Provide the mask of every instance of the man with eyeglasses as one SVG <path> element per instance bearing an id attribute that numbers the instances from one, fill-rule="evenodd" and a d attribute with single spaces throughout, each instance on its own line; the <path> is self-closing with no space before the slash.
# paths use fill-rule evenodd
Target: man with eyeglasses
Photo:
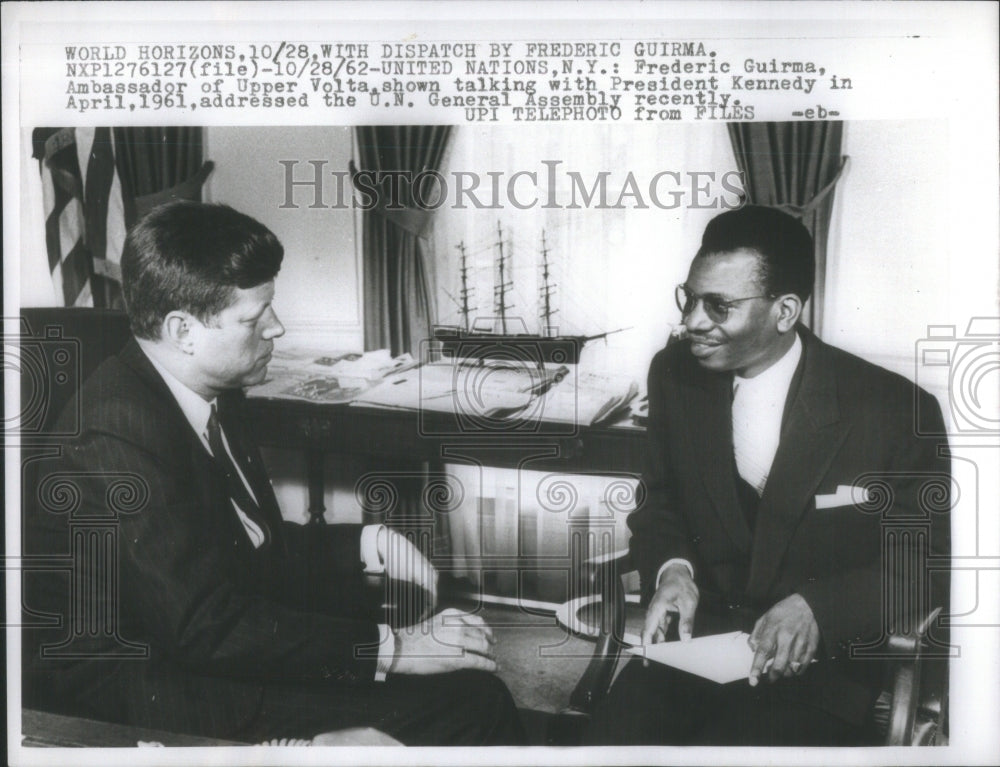
<path id="1" fill-rule="evenodd" d="M 686 332 L 654 357 L 649 374 L 649 447 L 644 474 L 648 500 L 629 517 L 631 559 L 640 572 L 646 615 L 642 635 L 643 645 L 738 630 L 747 631 L 753 656 L 749 678 L 723 685 L 665 666 L 635 659 L 625 667 L 595 715 L 590 737 L 597 743 L 715 745 L 861 745 L 877 742 L 871 714 L 886 674 L 877 649 L 885 649 L 888 632 L 912 625 L 948 597 L 947 579 L 929 578 L 921 556 L 947 556 L 949 545 L 948 503 L 927 508 L 927 487 L 949 494 L 949 463 L 937 443 L 916 434 L 945 432 L 935 399 L 902 378 L 824 343 L 800 323 L 804 306 L 811 294 L 815 268 L 812 238 L 800 221 L 774 208 L 747 206 L 720 214 L 709 223 L 686 280 L 674 293 Z M 886 535 L 892 520 L 912 520 L 923 533 L 909 537 Z M 914 413 L 930 413 L 930 423 L 914 424 Z M 870 495 L 864 485 L 874 479 L 881 492 Z"/>

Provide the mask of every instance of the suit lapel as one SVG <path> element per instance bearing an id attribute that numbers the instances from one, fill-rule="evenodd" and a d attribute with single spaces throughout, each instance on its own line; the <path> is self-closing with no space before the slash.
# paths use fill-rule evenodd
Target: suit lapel
<path id="1" fill-rule="evenodd" d="M 169 440 L 173 446 L 181 447 L 195 458 L 193 464 L 201 470 L 206 464 L 207 453 L 199 438 L 190 427 L 189 423 L 180 406 L 167 385 L 133 337 L 119 354 L 119 359 L 134 371 L 160 402 L 167 421 L 175 425 L 177 434 L 183 436 L 176 440 Z"/>
<path id="2" fill-rule="evenodd" d="M 764 598 L 778 571 L 786 549 L 802 516 L 810 506 L 816 490 L 847 435 L 848 426 L 840 421 L 834 371 L 822 343 L 807 331 L 802 333 L 804 343 L 801 380 L 787 413 L 780 441 L 758 510 L 747 592 L 752 598 Z"/>
<path id="3" fill-rule="evenodd" d="M 163 403 L 169 418 L 178 424 L 179 434 L 184 434 L 184 447 L 197 474 L 193 479 L 202 489 L 202 496 L 214 499 L 206 505 L 208 509 L 221 510 L 223 523 L 234 535 L 235 540 L 249 542 L 239 518 L 232 511 L 228 501 L 228 491 L 224 480 L 215 469 L 210 457 L 199 437 L 191 428 L 187 419 L 169 388 L 133 337 L 119 354 L 119 359 L 134 371 Z M 273 538 L 276 529 L 275 522 L 281 522 L 280 509 L 258 453 L 245 438 L 239 413 L 243 395 L 241 391 L 225 393 L 219 397 L 219 412 L 228 440 L 232 434 L 239 444 L 241 466 L 248 467 L 248 478 L 260 502 L 260 506 L 270 526 Z"/>
<path id="4" fill-rule="evenodd" d="M 688 417 L 684 419 L 687 425 L 689 440 L 693 450 L 696 466 L 710 499 L 723 527 L 736 546 L 742 551 L 749 553 L 751 545 L 750 531 L 737 497 L 733 467 L 731 399 L 732 383 L 729 376 L 704 371 L 699 368 L 692 370 L 684 385 Z"/>

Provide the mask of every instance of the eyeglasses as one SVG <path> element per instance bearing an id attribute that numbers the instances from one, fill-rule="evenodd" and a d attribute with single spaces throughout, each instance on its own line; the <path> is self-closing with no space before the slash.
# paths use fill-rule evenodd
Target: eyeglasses
<path id="1" fill-rule="evenodd" d="M 713 323 L 722 324 L 728 320 L 730 313 L 735 306 L 742 302 L 759 298 L 773 298 L 773 295 L 767 294 L 731 299 L 724 298 L 716 294 L 708 294 L 700 295 L 693 292 L 684 284 L 679 284 L 675 290 L 675 300 L 683 316 L 689 315 L 695 308 L 700 300 L 705 313 Z"/>

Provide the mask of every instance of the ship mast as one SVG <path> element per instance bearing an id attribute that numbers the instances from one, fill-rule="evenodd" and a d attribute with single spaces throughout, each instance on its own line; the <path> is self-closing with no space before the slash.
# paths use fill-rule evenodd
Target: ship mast
<path id="1" fill-rule="evenodd" d="M 542 235 L 542 284 L 539 288 L 541 312 L 540 312 L 542 335 L 548 337 L 552 335 L 552 317 L 558 310 L 551 307 L 551 297 L 557 285 L 550 283 L 550 272 L 547 247 L 544 229 Z"/>
<path id="2" fill-rule="evenodd" d="M 499 251 L 498 270 L 498 279 L 494 287 L 494 306 L 501 325 L 501 334 L 507 335 L 507 321 L 506 314 L 508 309 L 513 308 L 506 303 L 506 293 L 513 283 L 506 280 L 506 258 L 503 247 L 503 237 L 501 225 L 498 220 L 498 245 Z"/>
<path id="3" fill-rule="evenodd" d="M 461 329 L 468 333 L 470 329 L 470 325 L 469 321 L 470 313 L 469 298 L 473 291 L 468 285 L 468 274 L 467 255 L 465 251 L 464 242 L 455 247 L 460 250 L 461 256 L 460 277 L 461 285 L 460 294 L 460 299 L 454 296 L 446 290 L 444 292 L 453 302 L 457 306 L 462 317 L 462 324 Z"/>
<path id="4" fill-rule="evenodd" d="M 469 318 L 470 316 L 469 297 L 472 289 L 468 287 L 468 269 L 467 256 L 463 240 L 457 247 L 460 251 L 461 257 L 460 275 L 461 283 L 460 297 L 461 303 L 460 307 L 464 329 L 467 333 L 470 328 Z"/>

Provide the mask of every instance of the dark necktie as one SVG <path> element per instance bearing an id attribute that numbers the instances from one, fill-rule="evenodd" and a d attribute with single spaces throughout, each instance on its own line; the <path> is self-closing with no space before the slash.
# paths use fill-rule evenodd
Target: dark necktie
<path id="1" fill-rule="evenodd" d="M 733 475 L 735 479 L 737 496 L 741 509 L 751 533 L 755 531 L 756 518 L 760 503 L 760 497 L 755 488 L 739 475 L 738 469 L 734 457 L 733 466 Z"/>
<path id="2" fill-rule="evenodd" d="M 260 531 L 263 537 L 260 548 L 266 547 L 270 540 L 270 533 L 259 506 L 252 496 L 248 487 L 241 478 L 241 474 L 223 443 L 221 429 L 215 405 L 213 403 L 207 426 L 208 443 L 218 466 L 225 474 L 230 498 L 246 516 Z"/>
<path id="3" fill-rule="evenodd" d="M 733 473 L 735 480 L 738 501 L 751 533 L 754 532 L 761 491 L 748 478 L 753 475 L 747 466 L 752 466 L 752 462 L 745 459 L 745 455 L 750 451 L 747 435 L 743 433 L 742 422 L 744 416 L 740 408 L 742 403 L 737 403 L 739 386 L 734 384 L 732 390 L 733 417 L 732 421 L 734 450 L 733 457 Z"/>

